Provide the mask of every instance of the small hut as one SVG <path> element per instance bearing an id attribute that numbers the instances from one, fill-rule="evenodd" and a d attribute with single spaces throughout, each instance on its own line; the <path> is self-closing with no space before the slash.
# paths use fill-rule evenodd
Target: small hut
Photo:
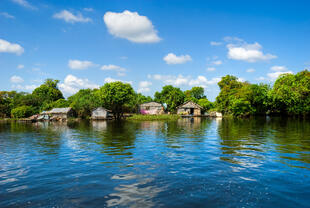
<path id="1" fill-rule="evenodd" d="M 201 114 L 202 107 L 201 106 L 197 104 L 192 101 L 188 101 L 183 104 L 177 107 L 177 114 L 185 115 L 200 116 Z"/>
<path id="2" fill-rule="evenodd" d="M 103 120 L 108 119 L 111 112 L 111 111 L 106 109 L 102 107 L 99 107 L 97 108 L 92 111 L 91 118 L 94 120 Z"/>
<path id="3" fill-rule="evenodd" d="M 55 108 L 45 113 L 48 114 L 51 118 L 51 119 L 55 118 L 56 119 L 68 119 L 69 117 L 73 117 L 74 115 L 73 109 L 70 107 L 66 107 L 68 108 Z"/>
<path id="4" fill-rule="evenodd" d="M 147 102 L 142 104 L 141 103 L 139 107 L 139 111 L 142 115 L 143 114 L 153 115 L 164 114 L 164 109 L 162 104 L 157 102 L 155 102 L 151 101 L 153 102 Z"/>

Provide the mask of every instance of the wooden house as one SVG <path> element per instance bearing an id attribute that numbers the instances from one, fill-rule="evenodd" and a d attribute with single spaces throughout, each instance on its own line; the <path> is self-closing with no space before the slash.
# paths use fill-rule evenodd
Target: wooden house
<path id="1" fill-rule="evenodd" d="M 74 112 L 72 108 L 70 107 L 66 107 L 68 108 L 55 108 L 49 111 L 48 111 L 44 113 L 48 115 L 52 118 L 51 119 L 55 118 L 64 119 L 69 119 L 67 118 L 72 117 L 74 116 Z"/>
<path id="2" fill-rule="evenodd" d="M 157 102 L 153 102 L 153 101 L 151 102 L 147 102 L 139 105 L 139 111 L 141 114 L 152 115 L 164 114 L 164 108 L 162 104 Z"/>
<path id="3" fill-rule="evenodd" d="M 94 120 L 102 120 L 109 119 L 109 115 L 111 114 L 111 111 L 106 109 L 102 107 L 97 107 L 99 108 L 94 109 L 91 114 L 91 118 Z"/>
<path id="4" fill-rule="evenodd" d="M 184 115 L 200 116 L 201 114 L 202 107 L 196 103 L 195 103 L 192 101 L 188 101 L 183 104 L 177 107 L 177 114 Z"/>

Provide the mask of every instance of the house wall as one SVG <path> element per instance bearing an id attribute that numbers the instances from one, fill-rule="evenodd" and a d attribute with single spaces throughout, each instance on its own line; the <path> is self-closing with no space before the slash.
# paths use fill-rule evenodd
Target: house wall
<path id="1" fill-rule="evenodd" d="M 191 109 L 193 109 L 193 108 L 178 108 L 177 110 L 177 114 L 181 114 L 190 115 L 191 113 Z M 197 116 L 200 115 L 201 115 L 201 109 L 197 108 L 194 108 L 194 111 L 193 115 Z"/>
<path id="2" fill-rule="evenodd" d="M 94 110 L 92 113 L 92 119 L 107 119 L 108 117 L 108 112 L 106 110 L 98 109 L 99 110 Z"/>
<path id="3" fill-rule="evenodd" d="M 159 106 L 161 107 L 153 106 L 149 106 L 143 105 L 145 106 L 140 106 L 140 109 L 139 110 L 141 114 L 145 114 L 154 115 L 161 114 L 163 111 L 163 107 Z"/>
<path id="4" fill-rule="evenodd" d="M 53 116 L 63 119 L 67 119 L 69 116 L 65 113 L 53 113 L 52 112 L 51 117 L 55 117 Z"/>

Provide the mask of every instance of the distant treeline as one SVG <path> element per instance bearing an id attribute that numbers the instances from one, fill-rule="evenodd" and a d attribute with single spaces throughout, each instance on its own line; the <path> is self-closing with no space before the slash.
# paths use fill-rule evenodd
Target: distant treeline
<path id="1" fill-rule="evenodd" d="M 53 108 L 68 107 L 72 107 L 76 112 L 78 117 L 87 118 L 91 115 L 91 111 L 95 108 L 101 106 L 111 110 L 116 118 L 121 118 L 124 113 L 136 113 L 138 109 L 139 104 L 146 102 L 155 101 L 164 104 L 167 112 L 176 113 L 176 107 L 187 101 L 191 100 L 199 104 L 205 112 L 212 110 L 221 112 L 225 115 L 244 116 L 264 114 L 299 115 L 310 115 L 310 71 L 304 70 L 295 75 L 291 74 L 283 74 L 277 79 L 272 87 L 266 84 L 251 84 L 247 82 L 238 81 L 237 77 L 229 75 L 223 77 L 218 84 L 220 88 L 220 92 L 215 102 L 210 102 L 204 93 L 204 88 L 200 87 L 194 87 L 190 90 L 183 91 L 179 88 L 168 85 L 164 86 L 161 91 L 154 94 L 154 98 L 137 93 L 133 89 L 131 85 L 127 83 L 117 82 L 107 83 L 98 89 L 82 89 L 75 94 L 65 99 L 62 93 L 57 87 L 59 80 L 48 79 L 31 93 L 11 91 L 0 91 L 0 117 L 5 118 L 25 118 L 30 116 Z"/>

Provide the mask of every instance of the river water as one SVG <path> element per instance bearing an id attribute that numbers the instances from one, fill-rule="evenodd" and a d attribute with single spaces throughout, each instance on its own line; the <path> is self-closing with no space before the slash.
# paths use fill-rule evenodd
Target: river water
<path id="1" fill-rule="evenodd" d="M 130 121 L 120 122 L 84 122 L 63 124 L 57 123 L 37 123 L 33 124 L 11 123 L 0 123 L 0 207 L 159 207 L 310 207 L 310 122 L 306 120 L 275 118 L 267 118 L 249 119 L 182 119 L 172 122 L 134 122 Z"/>

